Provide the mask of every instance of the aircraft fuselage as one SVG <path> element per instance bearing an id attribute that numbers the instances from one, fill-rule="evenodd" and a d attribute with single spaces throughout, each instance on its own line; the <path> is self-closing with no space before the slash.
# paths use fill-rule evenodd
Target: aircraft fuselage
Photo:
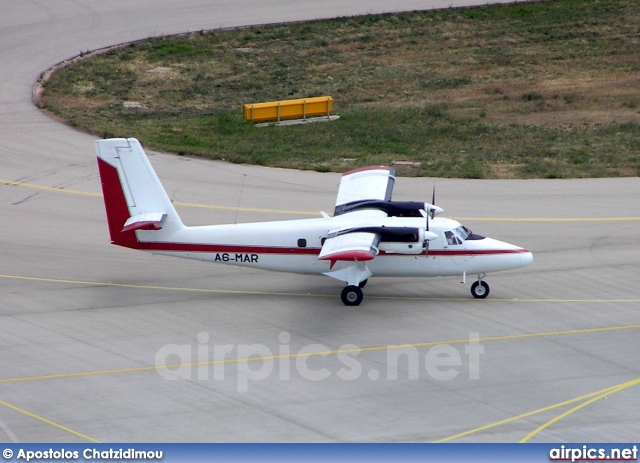
<path id="1" fill-rule="evenodd" d="M 324 239 L 334 230 L 348 225 L 353 219 L 346 220 L 338 217 L 271 222 L 184 227 L 162 241 L 156 241 L 154 231 L 137 230 L 140 248 L 156 254 L 201 260 L 216 263 L 303 274 L 320 274 L 350 266 L 351 262 L 337 262 L 334 268 L 330 270 L 330 262 L 318 260 Z M 532 255 L 529 251 L 514 245 L 486 237 L 481 239 L 464 239 L 455 233 L 462 225 L 456 221 L 438 217 L 430 220 L 430 231 L 437 234 L 438 238 L 430 241 L 429 250 L 424 250 L 419 242 L 380 242 L 378 257 L 366 264 L 375 276 L 448 276 L 485 273 L 522 267 L 531 264 Z M 394 228 L 425 229 L 425 218 L 371 218 L 370 226 Z M 457 236 L 454 243 L 450 244 L 445 233 L 452 233 Z M 359 227 L 366 226 L 366 221 L 358 223 Z"/>

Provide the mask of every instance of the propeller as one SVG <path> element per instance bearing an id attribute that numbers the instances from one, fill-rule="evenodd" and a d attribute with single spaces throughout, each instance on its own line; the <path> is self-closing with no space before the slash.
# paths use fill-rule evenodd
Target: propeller
<path id="1" fill-rule="evenodd" d="M 430 214 L 424 209 L 420 209 L 419 211 L 422 216 L 426 219 L 426 231 L 430 231 L 429 228 L 429 218 Z"/>
<path id="2" fill-rule="evenodd" d="M 435 215 L 443 213 L 443 209 L 435 205 L 435 184 L 432 192 L 432 196 L 431 203 L 424 203 L 425 207 L 424 209 L 425 211 L 431 219 L 433 219 Z M 424 214 L 420 213 L 424 216 Z"/>
<path id="3" fill-rule="evenodd" d="M 431 206 L 435 206 L 435 183 L 433 187 L 432 197 Z M 431 219 L 433 219 L 435 214 L 435 207 L 431 207 L 430 209 L 430 213 Z"/>
<path id="4" fill-rule="evenodd" d="M 429 225 L 429 219 L 430 213 L 429 213 L 423 209 L 420 209 L 420 213 L 426 220 L 426 233 L 430 232 Z M 425 257 L 429 256 L 428 255 L 429 247 L 430 240 L 429 239 L 425 237 L 423 245 L 423 247 L 425 251 Z"/>
<path id="5" fill-rule="evenodd" d="M 435 183 L 434 185 L 432 195 L 432 199 L 431 204 L 425 202 L 425 208 L 420 210 L 420 214 L 425 218 L 426 222 L 425 229 L 427 233 L 430 232 L 430 226 L 429 221 L 434 218 L 435 214 L 443 212 L 441 208 L 435 206 Z M 424 242 L 425 256 L 429 255 L 428 254 L 430 238 L 425 238 Z"/>
<path id="6" fill-rule="evenodd" d="M 434 184 L 432 195 L 432 199 L 431 203 L 424 203 L 424 209 L 420 209 L 420 213 L 426 220 L 426 231 L 430 231 L 429 228 L 429 220 L 434 218 L 436 212 L 440 213 L 443 211 L 435 206 L 435 186 Z"/>

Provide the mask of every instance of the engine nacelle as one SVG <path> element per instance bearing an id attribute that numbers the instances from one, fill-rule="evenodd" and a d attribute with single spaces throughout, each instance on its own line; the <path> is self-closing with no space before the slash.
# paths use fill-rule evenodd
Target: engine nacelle
<path id="1" fill-rule="evenodd" d="M 397 254 L 414 255 L 418 255 L 422 253 L 424 249 L 425 235 L 425 230 L 421 228 L 405 227 L 384 227 L 380 233 L 381 239 L 378 247 L 381 252 Z"/>
<path id="2" fill-rule="evenodd" d="M 419 227 L 398 227 L 376 226 L 360 227 L 352 229 L 341 230 L 335 234 L 339 235 L 353 233 L 373 233 L 379 237 L 376 248 L 380 251 L 391 254 L 419 255 L 425 250 L 427 242 L 438 238 L 438 235 Z"/>
<path id="3" fill-rule="evenodd" d="M 335 208 L 334 215 L 339 215 L 359 210 L 374 209 L 384 211 L 389 217 L 421 217 L 421 210 L 431 212 L 432 210 L 435 216 L 443 212 L 440 207 L 423 202 L 407 201 L 394 201 L 372 200 L 362 200 L 341 205 Z"/>

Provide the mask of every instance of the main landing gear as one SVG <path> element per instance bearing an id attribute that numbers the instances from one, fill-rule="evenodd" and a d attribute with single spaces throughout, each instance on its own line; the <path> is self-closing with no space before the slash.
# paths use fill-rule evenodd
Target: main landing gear
<path id="1" fill-rule="evenodd" d="M 364 262 L 357 262 L 356 265 L 339 270 L 330 275 L 328 275 L 346 282 L 346 286 L 342 289 L 341 298 L 342 302 L 347 306 L 357 306 L 361 304 L 364 298 L 362 288 L 364 288 L 372 274 L 366 266 Z"/>
<path id="2" fill-rule="evenodd" d="M 341 298 L 344 304 L 348 306 L 357 306 L 362 302 L 363 298 L 363 293 L 362 288 L 364 288 L 368 281 L 366 278 L 357 285 L 348 285 L 343 289 L 341 294 Z"/>
<path id="3" fill-rule="evenodd" d="M 363 293 L 359 286 L 352 285 L 348 285 L 342 290 L 341 297 L 343 303 L 348 306 L 358 306 L 362 302 L 363 298 Z"/>

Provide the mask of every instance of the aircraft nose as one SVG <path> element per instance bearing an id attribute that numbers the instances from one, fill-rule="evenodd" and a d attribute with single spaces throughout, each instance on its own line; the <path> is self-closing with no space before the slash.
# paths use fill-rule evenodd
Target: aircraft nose
<path id="1" fill-rule="evenodd" d="M 531 264 L 533 260 L 533 255 L 530 251 L 526 251 L 522 253 L 521 258 L 521 263 L 523 267 Z"/>

